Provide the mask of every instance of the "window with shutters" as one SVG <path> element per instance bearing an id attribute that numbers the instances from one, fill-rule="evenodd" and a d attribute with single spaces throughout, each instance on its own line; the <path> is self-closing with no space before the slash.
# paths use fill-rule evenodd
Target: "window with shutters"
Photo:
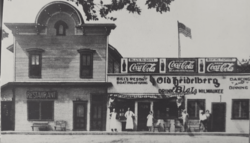
<path id="1" fill-rule="evenodd" d="M 232 119 L 249 119 L 249 99 L 233 99 L 232 102 Z"/>
<path id="2" fill-rule="evenodd" d="M 187 111 L 189 115 L 189 118 L 192 119 L 199 119 L 199 111 L 201 110 L 205 111 L 205 99 L 188 99 L 187 102 Z"/>

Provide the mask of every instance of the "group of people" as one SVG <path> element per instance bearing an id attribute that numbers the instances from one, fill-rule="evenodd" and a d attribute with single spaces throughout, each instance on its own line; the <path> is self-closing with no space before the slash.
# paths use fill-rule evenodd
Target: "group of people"
<path id="1" fill-rule="evenodd" d="M 131 109 L 129 107 L 125 114 L 126 120 L 126 127 L 125 127 L 127 131 L 132 131 L 134 127 L 133 117 L 134 119 L 135 115 L 133 112 L 134 111 L 129 110 Z M 113 131 L 117 132 L 117 122 L 116 120 L 118 115 L 114 107 L 113 110 L 110 114 L 110 124 L 111 122 L 110 126 L 112 133 Z"/>
<path id="2" fill-rule="evenodd" d="M 210 115 L 209 110 L 205 110 L 207 111 L 205 112 L 202 110 L 200 110 L 200 117 L 199 121 L 200 125 L 200 129 L 202 129 L 202 131 L 206 132 L 210 130 L 209 128 L 210 122 Z M 133 122 L 135 115 L 128 107 L 128 109 L 125 114 L 126 120 L 126 124 L 125 129 L 128 131 L 132 131 L 134 127 L 134 120 Z M 118 115 L 114 107 L 113 110 L 110 114 L 110 125 L 111 131 L 117 131 L 117 122 L 116 120 Z M 186 110 L 185 109 L 182 111 L 182 115 L 180 118 L 182 119 L 182 123 L 184 130 L 184 132 L 188 130 L 188 124 L 189 116 Z M 152 129 L 154 116 L 152 111 L 150 111 L 147 117 L 147 126 L 149 131 L 153 130 Z"/>
<path id="3" fill-rule="evenodd" d="M 210 114 L 209 110 L 205 110 L 207 111 L 205 112 L 202 110 L 200 110 L 199 121 L 199 126 L 200 130 L 202 130 L 204 132 L 210 131 Z M 184 132 L 185 131 L 187 131 L 188 127 L 188 122 L 189 116 L 186 110 L 183 110 L 182 115 L 182 117 L 181 117 L 183 121 Z"/>
<path id="4" fill-rule="evenodd" d="M 203 129 L 201 130 L 205 132 L 210 131 L 210 114 L 209 110 L 205 110 L 207 111 L 205 112 L 202 110 L 200 110 L 200 128 Z"/>

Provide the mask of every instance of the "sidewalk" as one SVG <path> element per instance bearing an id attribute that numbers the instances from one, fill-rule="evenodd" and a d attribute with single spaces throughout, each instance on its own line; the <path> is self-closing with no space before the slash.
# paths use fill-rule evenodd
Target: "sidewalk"
<path id="1" fill-rule="evenodd" d="M 250 135 L 247 133 L 234 133 L 216 132 L 124 132 L 115 132 L 97 131 L 2 131 L 1 134 L 4 135 L 12 135 L 10 134 L 17 135 L 152 135 L 152 136 L 157 135 L 161 135 L 178 136 L 218 136 L 236 136 L 247 137 Z"/>

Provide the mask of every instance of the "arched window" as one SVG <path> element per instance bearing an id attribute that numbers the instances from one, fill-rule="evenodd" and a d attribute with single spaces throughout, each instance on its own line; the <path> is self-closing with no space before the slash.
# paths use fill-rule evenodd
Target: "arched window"
<path id="1" fill-rule="evenodd" d="M 59 36 L 65 36 L 66 34 L 66 29 L 68 28 L 67 24 L 63 21 L 60 20 L 56 22 L 54 27 L 56 30 L 56 35 Z"/>

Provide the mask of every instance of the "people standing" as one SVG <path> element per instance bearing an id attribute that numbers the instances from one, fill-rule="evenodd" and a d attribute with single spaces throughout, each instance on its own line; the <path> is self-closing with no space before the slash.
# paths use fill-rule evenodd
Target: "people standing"
<path id="1" fill-rule="evenodd" d="M 206 121 L 207 118 L 203 110 L 200 110 L 200 129 L 201 127 L 203 132 L 204 131 L 205 133 L 206 129 L 206 123 L 207 119 Z"/>
<path id="2" fill-rule="evenodd" d="M 112 132 L 115 131 L 117 132 L 117 120 L 116 122 L 117 112 L 116 113 L 115 108 L 113 108 L 113 110 L 110 114 L 110 127 Z"/>
<path id="3" fill-rule="evenodd" d="M 211 131 L 211 117 L 210 119 L 211 116 L 209 110 L 206 110 L 206 114 L 205 112 L 206 118 L 206 126 L 205 127 L 206 131 Z"/>
<path id="4" fill-rule="evenodd" d="M 135 115 L 132 111 L 131 112 L 129 107 L 125 114 L 126 120 L 126 130 L 131 131 L 132 131 L 134 126 L 133 119 L 133 118 Z"/>
<path id="5" fill-rule="evenodd" d="M 184 132 L 186 132 L 188 128 L 188 122 L 189 116 L 186 110 L 184 109 L 182 113 L 182 117 L 183 121 Z"/>
<path id="6" fill-rule="evenodd" d="M 147 117 L 147 126 L 149 131 L 151 131 L 153 124 L 153 113 L 154 112 L 150 111 Z"/>

